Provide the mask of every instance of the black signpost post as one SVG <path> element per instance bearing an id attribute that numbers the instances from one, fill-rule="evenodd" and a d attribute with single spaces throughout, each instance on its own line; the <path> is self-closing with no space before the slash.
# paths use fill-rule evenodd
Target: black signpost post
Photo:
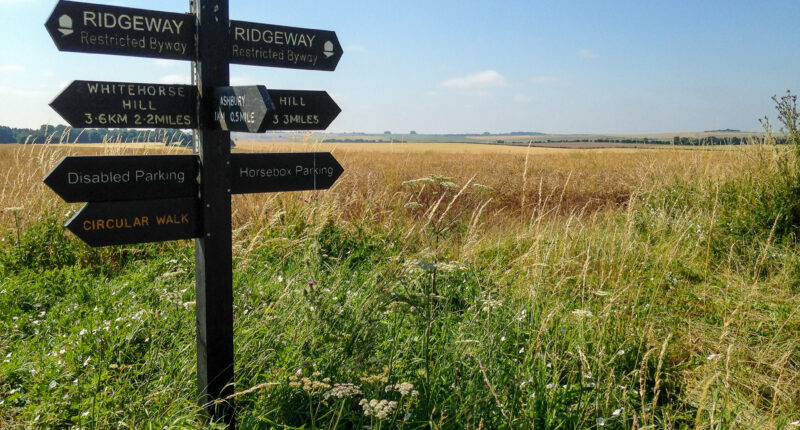
<path id="1" fill-rule="evenodd" d="M 215 125 L 215 87 L 229 86 L 229 66 L 226 58 L 218 53 L 225 52 L 229 44 L 229 15 L 228 0 L 194 0 L 192 3 L 198 26 L 198 60 L 194 65 L 194 77 L 200 93 L 198 112 L 200 122 L 195 149 L 200 156 L 201 174 L 200 195 L 203 223 L 202 236 L 195 241 L 197 356 L 197 378 L 200 404 L 212 403 L 208 410 L 213 418 L 223 420 L 234 427 L 233 402 L 228 400 L 218 404 L 212 402 L 231 396 L 233 392 L 234 359 L 233 344 L 231 206 L 230 149 L 230 132 L 219 130 Z"/>
<path id="2" fill-rule="evenodd" d="M 325 91 L 271 90 L 263 86 L 229 87 L 229 63 L 314 70 L 334 70 L 343 52 L 335 32 L 229 20 L 229 0 L 191 0 L 192 14 L 179 14 L 60 0 L 45 25 L 59 50 L 66 51 L 191 60 L 194 85 L 169 85 L 138 83 L 74 81 L 50 104 L 71 126 L 82 128 L 164 128 L 195 129 L 194 155 L 105 156 L 65 157 L 43 181 L 67 202 L 89 202 L 67 222 L 66 227 L 92 247 L 195 238 L 197 357 L 198 400 L 212 418 L 235 428 L 233 408 L 234 378 L 231 209 L 231 194 L 329 189 L 344 170 L 330 153 L 231 154 L 230 131 L 260 133 L 269 130 L 324 130 L 342 111 Z"/>

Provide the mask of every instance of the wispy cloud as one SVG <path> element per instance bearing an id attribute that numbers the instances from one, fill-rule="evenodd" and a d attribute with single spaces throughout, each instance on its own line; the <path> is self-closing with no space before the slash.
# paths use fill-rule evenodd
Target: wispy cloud
<path id="1" fill-rule="evenodd" d="M 566 79 L 558 76 L 546 75 L 537 75 L 531 77 L 531 82 L 540 85 L 563 85 L 569 83 Z"/>
<path id="2" fill-rule="evenodd" d="M 525 95 L 520 94 L 516 94 L 514 97 L 514 101 L 518 103 L 528 103 L 532 101 L 533 100 L 529 97 Z"/>
<path id="3" fill-rule="evenodd" d="M 488 70 L 464 76 L 448 79 L 441 83 L 445 87 L 458 88 L 479 89 L 494 88 L 509 87 L 508 83 L 502 75 L 496 71 L 492 70 Z"/>
<path id="4" fill-rule="evenodd" d="M 582 49 L 578 51 L 577 51 L 576 55 L 582 58 L 590 59 L 593 58 L 597 58 L 598 54 L 590 50 L 586 49 Z"/>
<path id="5" fill-rule="evenodd" d="M 23 66 L 14 64 L 10 64 L 6 65 L 0 65 L 0 72 L 18 72 L 26 70 Z M 2 0 L 0 0 L 0 4 L 2 4 Z"/>

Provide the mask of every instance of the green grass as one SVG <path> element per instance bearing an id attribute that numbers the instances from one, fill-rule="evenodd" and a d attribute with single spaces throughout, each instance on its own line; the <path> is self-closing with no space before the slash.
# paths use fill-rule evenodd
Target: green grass
<path id="1" fill-rule="evenodd" d="M 479 208 L 492 194 L 437 177 L 409 183 L 397 200 L 389 223 L 367 218 L 354 222 L 335 221 L 315 200 L 280 207 L 282 213 L 267 224 L 236 231 L 234 256 L 235 385 L 237 418 L 240 428 L 567 428 L 785 428 L 800 417 L 800 308 L 800 255 L 796 241 L 796 168 L 784 169 L 768 155 L 747 174 L 717 184 L 708 181 L 672 182 L 633 195 L 628 205 L 587 214 L 535 216 L 526 223 L 496 226 Z M 207 428 L 196 402 L 193 246 L 188 242 L 90 249 L 65 232 L 60 216 L 44 218 L 22 231 L 5 231 L 0 264 L 0 427 L 163 428 Z"/>

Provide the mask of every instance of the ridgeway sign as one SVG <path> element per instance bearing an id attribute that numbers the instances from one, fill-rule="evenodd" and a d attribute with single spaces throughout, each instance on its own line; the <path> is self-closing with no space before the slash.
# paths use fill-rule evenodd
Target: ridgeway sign
<path id="1" fill-rule="evenodd" d="M 335 32 L 330 31 L 245 22 L 232 20 L 230 26 L 230 41 L 231 45 L 230 58 L 231 63 L 250 65 L 313 70 L 334 71 L 342 55 L 343 51 Z"/>
<path id="2" fill-rule="evenodd" d="M 52 39 L 60 51 L 66 51 L 187 60 L 195 59 L 195 18 L 191 15 L 60 0 L 56 5 L 45 26 Z"/>

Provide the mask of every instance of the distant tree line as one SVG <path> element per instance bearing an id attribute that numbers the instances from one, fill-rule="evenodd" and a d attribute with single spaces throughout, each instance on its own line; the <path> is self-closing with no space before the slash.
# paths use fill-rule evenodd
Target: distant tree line
<path id="1" fill-rule="evenodd" d="M 677 145 L 700 146 L 723 145 L 739 145 L 748 143 L 748 138 L 736 136 L 728 137 L 707 136 L 705 137 L 685 137 L 673 136 L 672 144 Z M 774 136 L 776 143 L 781 144 L 786 143 L 786 138 L 782 136 Z"/>
<path id="2" fill-rule="evenodd" d="M 407 143 L 407 141 L 402 139 L 387 140 L 369 139 L 360 139 L 362 138 L 355 139 L 341 138 L 343 139 L 331 138 L 321 140 L 324 143 L 387 143 L 391 142 L 398 143 Z"/>
<path id="3" fill-rule="evenodd" d="M 179 130 L 167 129 L 153 129 L 149 130 L 131 129 L 79 129 L 61 125 L 53 126 L 43 125 L 38 129 L 12 128 L 0 125 L 0 144 L 18 143 L 27 144 L 60 143 L 128 143 L 161 142 L 169 146 L 190 146 L 192 141 L 192 135 Z"/>

